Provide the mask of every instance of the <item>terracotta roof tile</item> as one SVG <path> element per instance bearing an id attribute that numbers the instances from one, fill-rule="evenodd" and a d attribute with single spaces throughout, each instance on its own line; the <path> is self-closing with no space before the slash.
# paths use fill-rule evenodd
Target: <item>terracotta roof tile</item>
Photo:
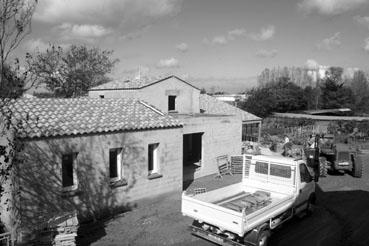
<path id="1" fill-rule="evenodd" d="M 89 98 L 61 99 L 23 98 L 13 102 L 10 106 L 15 120 L 21 120 L 20 137 L 26 138 L 45 137 L 82 134 L 99 133 L 129 130 L 137 130 L 161 128 L 181 127 L 182 123 L 170 116 L 164 114 L 150 105 L 141 101 L 130 99 L 111 99 Z"/>
<path id="2" fill-rule="evenodd" d="M 221 101 L 214 97 L 204 94 L 200 94 L 200 109 L 205 111 L 205 113 L 210 114 L 217 114 L 234 115 L 238 115 L 241 117 L 242 121 L 254 121 L 256 120 L 260 122 L 261 118 L 229 104 Z"/>

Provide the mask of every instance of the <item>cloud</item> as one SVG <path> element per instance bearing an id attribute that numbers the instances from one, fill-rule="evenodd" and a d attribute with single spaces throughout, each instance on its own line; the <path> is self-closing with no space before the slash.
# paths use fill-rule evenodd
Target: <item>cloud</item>
<path id="1" fill-rule="evenodd" d="M 225 45 L 227 44 L 229 40 L 224 36 L 216 36 L 211 39 L 205 38 L 204 38 L 202 42 L 207 45 Z"/>
<path id="2" fill-rule="evenodd" d="M 50 45 L 41 39 L 28 39 L 23 45 L 27 51 L 28 51 L 32 52 L 36 50 L 41 51 L 42 51 L 46 50 L 49 46 Z"/>
<path id="3" fill-rule="evenodd" d="M 269 40 L 273 38 L 275 33 L 275 27 L 272 25 L 268 25 L 270 26 L 264 27 L 262 28 L 259 33 L 254 33 L 250 34 L 250 38 L 256 41 L 264 41 Z"/>
<path id="4" fill-rule="evenodd" d="M 64 38 L 64 39 L 83 38 L 81 39 L 97 38 L 105 36 L 113 32 L 112 31 L 112 30 L 99 25 L 81 25 L 68 23 L 64 23 L 56 27 L 56 29 L 59 30 Z"/>
<path id="5" fill-rule="evenodd" d="M 227 35 L 222 35 L 216 36 L 212 38 L 204 38 L 202 42 L 205 44 L 210 45 L 208 44 L 217 45 L 225 45 L 232 41 L 234 41 L 239 38 L 243 37 L 247 37 L 257 41 L 263 41 L 267 40 L 272 39 L 275 33 L 275 28 L 273 25 L 269 25 L 269 26 L 261 28 L 260 32 L 258 33 L 254 33 L 248 34 L 244 28 L 238 28 L 228 31 Z"/>
<path id="6" fill-rule="evenodd" d="M 238 37 L 241 37 L 246 36 L 246 30 L 242 28 L 236 28 L 238 29 L 234 29 L 228 32 L 228 39 L 230 40 L 234 40 Z"/>
<path id="7" fill-rule="evenodd" d="M 298 4 L 298 8 L 302 11 L 307 14 L 310 14 L 316 12 L 322 15 L 335 15 L 343 13 L 360 7 L 364 4 L 368 3 L 368 0 L 304 0 Z"/>
<path id="8" fill-rule="evenodd" d="M 364 17 L 358 16 L 354 16 L 354 20 L 358 23 L 365 26 L 365 27 L 369 28 L 369 16 L 362 16 Z"/>
<path id="9" fill-rule="evenodd" d="M 178 44 L 175 46 L 177 50 L 184 53 L 188 51 L 188 45 L 185 43 L 182 43 Z"/>
<path id="10" fill-rule="evenodd" d="M 364 42 L 365 42 L 364 46 L 364 50 L 367 52 L 369 52 L 369 37 L 365 39 Z"/>
<path id="11" fill-rule="evenodd" d="M 68 23 L 76 29 L 74 31 L 82 37 L 88 36 L 101 37 L 107 34 L 115 34 L 119 36 L 125 35 L 150 25 L 163 18 L 174 16 L 180 12 L 183 0 L 93 0 L 89 0 L 87 4 L 85 0 L 44 0 L 39 2 L 34 17 L 34 21 L 45 23 L 55 27 L 61 23 Z"/>
<path id="12" fill-rule="evenodd" d="M 322 40 L 322 41 L 317 44 L 318 49 L 321 49 L 332 50 L 332 49 L 341 45 L 340 36 L 340 32 L 336 32 L 333 36 L 327 38 Z"/>
<path id="13" fill-rule="evenodd" d="M 308 59 L 305 64 L 305 66 L 309 69 L 316 69 L 320 67 L 318 66 L 320 66 L 318 62 L 312 59 Z"/>
<path id="14" fill-rule="evenodd" d="M 211 41 L 212 44 L 219 45 L 224 45 L 228 43 L 228 41 L 226 37 L 224 36 L 218 36 L 214 37 Z"/>
<path id="15" fill-rule="evenodd" d="M 258 49 L 256 53 L 257 58 L 258 57 L 265 58 L 271 58 L 275 57 L 278 53 L 279 52 L 275 49 L 272 50 Z"/>
<path id="16" fill-rule="evenodd" d="M 148 25 L 144 27 L 134 31 L 124 34 L 123 34 L 118 38 L 121 40 L 126 40 L 131 41 L 135 39 L 137 39 L 143 36 L 143 34 L 147 32 L 152 26 L 153 25 Z"/>
<path id="17" fill-rule="evenodd" d="M 173 58 L 163 59 L 162 59 L 158 62 L 157 67 L 160 68 L 178 68 L 179 66 L 179 61 L 176 59 L 172 57 Z"/>

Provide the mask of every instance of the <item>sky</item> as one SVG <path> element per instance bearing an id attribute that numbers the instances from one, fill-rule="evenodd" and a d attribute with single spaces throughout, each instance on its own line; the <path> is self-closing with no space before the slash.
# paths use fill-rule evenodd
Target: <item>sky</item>
<path id="1" fill-rule="evenodd" d="M 184 78 L 245 78 L 257 76 L 263 69 L 281 66 L 338 66 L 368 70 L 369 58 L 369 0 L 39 0 L 32 24 L 32 33 L 26 38 L 17 52 L 19 57 L 27 51 L 44 50 L 50 44 L 65 46 L 72 44 L 84 44 L 114 51 L 113 56 L 120 60 L 111 76 L 117 79 L 126 78 L 136 73 L 139 67 L 142 74 L 160 75 L 174 74 Z"/>

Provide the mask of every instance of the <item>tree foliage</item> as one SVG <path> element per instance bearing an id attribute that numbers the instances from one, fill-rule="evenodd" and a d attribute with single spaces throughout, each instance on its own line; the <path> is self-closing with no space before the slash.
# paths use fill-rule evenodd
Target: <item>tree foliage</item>
<path id="1" fill-rule="evenodd" d="M 10 64 L 9 59 L 12 52 L 18 47 L 20 43 L 31 31 L 31 20 L 38 0 L 1 0 L 0 3 L 0 90 L 1 98 L 7 98 L 17 96 L 23 92 L 23 86 L 20 86 L 19 81 L 20 77 L 15 76 L 17 72 L 8 64 Z M 20 90 L 20 93 L 15 93 L 15 90 Z"/>
<path id="2" fill-rule="evenodd" d="M 118 60 L 111 58 L 113 51 L 107 50 L 101 50 L 95 47 L 90 48 L 84 45 L 72 45 L 65 49 L 51 45 L 46 51 L 42 52 L 39 51 L 34 54 L 28 54 L 26 60 L 29 72 L 37 78 L 38 83 L 46 86 L 46 88 L 52 92 L 54 96 L 61 97 L 76 97 L 85 95 L 89 88 L 99 85 L 108 81 L 107 74 L 111 72 Z"/>
<path id="3" fill-rule="evenodd" d="M 268 112 L 274 111 L 279 112 L 286 112 L 291 110 L 289 102 L 294 101 L 295 95 L 287 90 L 287 94 L 272 94 L 267 100 L 269 90 L 279 91 L 271 85 L 276 85 L 287 76 L 296 86 L 303 88 L 302 100 L 297 102 L 301 104 L 292 108 L 303 108 L 305 104 L 307 109 L 326 109 L 346 107 L 350 108 L 354 114 L 358 115 L 369 114 L 369 92 L 368 75 L 360 70 L 355 71 L 353 77 L 349 73 L 345 73 L 343 67 L 332 67 L 328 68 L 324 76 L 321 74 L 322 70 L 311 68 L 286 67 L 282 68 L 265 69 L 258 77 L 258 87 L 249 92 L 249 101 L 244 105 L 249 111 L 261 116 Z M 263 100 L 272 101 L 276 106 L 271 107 L 267 106 Z M 300 93 L 300 89 L 296 89 L 295 93 Z M 285 92 L 286 88 L 278 90 Z M 276 95 L 279 95 L 279 98 L 272 98 Z M 287 95 L 291 100 L 282 96 Z M 247 106 L 248 102 L 251 106 Z"/>
<path id="4" fill-rule="evenodd" d="M 328 71 L 325 79 L 323 83 L 320 87 L 321 91 L 320 102 L 320 107 L 323 109 L 327 109 L 347 107 L 352 108 L 354 100 L 354 96 L 350 87 L 344 85 L 342 79 L 343 69 L 340 67 L 331 67 Z"/>
<path id="5" fill-rule="evenodd" d="M 307 104 L 304 98 L 304 90 L 292 82 L 290 80 L 288 77 L 279 78 L 277 82 L 269 82 L 264 86 L 251 89 L 247 94 L 248 98 L 242 106 L 242 108 L 249 112 L 257 115 L 261 117 L 267 116 L 273 112 L 288 112 L 298 110 L 306 109 Z"/>
<path id="6" fill-rule="evenodd" d="M 369 113 L 369 88 L 368 81 L 363 71 L 360 70 L 355 72 L 353 77 L 351 86 L 353 95 L 354 95 L 354 103 L 355 111 L 358 113 Z"/>

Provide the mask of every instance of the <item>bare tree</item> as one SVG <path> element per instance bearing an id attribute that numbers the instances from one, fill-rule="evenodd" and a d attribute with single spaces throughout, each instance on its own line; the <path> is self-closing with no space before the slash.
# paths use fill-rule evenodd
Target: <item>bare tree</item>
<path id="1" fill-rule="evenodd" d="M 11 53 L 18 47 L 21 42 L 31 31 L 31 21 L 38 0 L 0 0 L 0 87 L 1 97 L 16 96 L 14 94 L 13 73 L 8 71 L 10 70 L 8 59 Z M 19 88 L 18 83 L 15 89 Z"/>

